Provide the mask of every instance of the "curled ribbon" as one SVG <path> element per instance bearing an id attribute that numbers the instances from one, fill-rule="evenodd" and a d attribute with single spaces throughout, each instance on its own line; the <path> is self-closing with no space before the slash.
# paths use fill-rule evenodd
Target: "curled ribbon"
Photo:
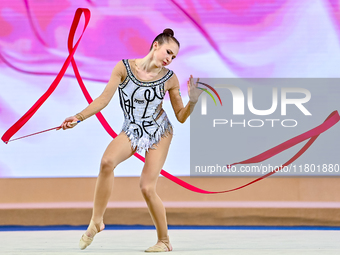
<path id="1" fill-rule="evenodd" d="M 71 62 L 77 80 L 86 99 L 89 104 L 93 101 L 84 84 L 79 72 L 75 61 L 73 57 L 90 20 L 90 10 L 85 8 L 78 8 L 76 11 L 69 34 L 68 41 L 68 47 L 69 55 L 65 61 L 60 71 L 48 89 L 28 111 L 12 126 L 4 134 L 1 139 L 7 144 L 12 136 L 20 130 L 23 125 L 30 119 L 53 92 L 56 88 L 64 75 L 68 66 Z M 293 156 L 290 160 L 285 163 L 282 167 L 289 165 L 302 155 L 313 143 L 319 135 L 335 125 L 340 119 L 339 112 L 333 111 L 322 124 L 273 148 L 247 160 L 229 165 L 256 163 L 261 162 L 297 144 L 308 139 L 309 140 L 300 151 Z M 223 191 L 207 191 L 194 186 L 174 176 L 162 169 L 160 174 L 179 185 L 194 192 L 206 194 L 224 193 L 234 191 L 243 188 L 263 179 L 277 172 L 278 168 L 273 171 L 248 183 L 236 188 Z M 96 116 L 104 128 L 114 139 L 117 135 L 107 122 L 103 115 L 99 111 Z M 85 20 L 85 24 L 82 32 L 78 40 L 74 46 L 73 45 L 74 36 L 82 14 L 84 14 Z M 142 161 L 145 162 L 145 158 L 136 152 L 134 155 L 135 156 Z M 37 132 L 40 133 L 48 130 Z M 48 129 L 52 130 L 57 128 Z"/>

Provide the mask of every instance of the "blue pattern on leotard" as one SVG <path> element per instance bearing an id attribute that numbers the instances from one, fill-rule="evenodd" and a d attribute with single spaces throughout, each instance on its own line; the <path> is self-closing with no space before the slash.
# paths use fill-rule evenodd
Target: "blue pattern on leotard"
<path id="1" fill-rule="evenodd" d="M 128 60 L 124 58 L 123 62 L 127 71 L 127 76 L 123 82 L 118 87 L 120 103 L 125 118 L 122 129 L 130 139 L 132 148 L 137 150 L 140 154 L 143 150 L 154 149 L 153 145 L 157 144 L 163 136 L 165 136 L 170 133 L 172 134 L 173 128 L 165 112 L 162 108 L 162 102 L 165 96 L 164 87 L 165 82 L 172 77 L 173 71 L 169 70 L 165 76 L 158 80 L 150 82 L 144 82 L 137 79 L 132 72 Z"/>

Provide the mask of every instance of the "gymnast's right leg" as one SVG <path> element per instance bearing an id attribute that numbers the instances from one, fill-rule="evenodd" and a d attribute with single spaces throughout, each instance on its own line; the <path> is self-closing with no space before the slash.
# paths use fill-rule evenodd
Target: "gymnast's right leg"
<path id="1" fill-rule="evenodd" d="M 103 156 L 101 161 L 100 170 L 96 183 L 94 199 L 94 204 L 91 221 L 85 234 L 81 238 L 79 244 L 80 249 L 85 249 L 89 245 L 90 245 L 95 235 L 96 234 L 104 229 L 103 216 L 105 212 L 109 198 L 111 194 L 113 186 L 114 172 L 115 167 L 120 163 L 127 159 L 135 153 L 131 146 L 129 139 L 123 131 L 109 144 Z"/>

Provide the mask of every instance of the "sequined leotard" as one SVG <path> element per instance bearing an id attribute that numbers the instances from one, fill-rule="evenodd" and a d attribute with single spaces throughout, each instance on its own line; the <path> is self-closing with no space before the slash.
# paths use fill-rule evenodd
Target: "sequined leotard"
<path id="1" fill-rule="evenodd" d="M 153 145 L 157 144 L 163 136 L 165 136 L 170 133 L 172 134 L 172 126 L 165 112 L 162 108 L 162 102 L 165 96 L 164 87 L 165 82 L 172 77 L 173 71 L 169 70 L 166 75 L 157 81 L 147 82 L 143 82 L 137 79 L 132 72 L 128 60 L 124 59 L 123 62 L 127 71 L 127 76 L 123 82 L 118 87 L 120 102 L 124 115 L 125 120 L 122 129 L 130 139 L 132 148 L 137 150 L 140 154 L 143 150 L 154 149 Z"/>

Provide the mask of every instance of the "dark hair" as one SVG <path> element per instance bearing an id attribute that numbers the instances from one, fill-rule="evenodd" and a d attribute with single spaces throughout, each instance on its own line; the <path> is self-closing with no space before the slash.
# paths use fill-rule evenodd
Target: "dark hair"
<path id="1" fill-rule="evenodd" d="M 152 50 L 154 42 L 157 41 L 158 41 L 159 45 L 162 45 L 164 42 L 169 43 L 170 40 L 173 40 L 180 48 L 180 43 L 178 41 L 174 36 L 174 33 L 172 29 L 168 28 L 167 28 L 163 30 L 163 33 L 159 34 L 153 41 L 150 48 L 150 52 Z"/>

